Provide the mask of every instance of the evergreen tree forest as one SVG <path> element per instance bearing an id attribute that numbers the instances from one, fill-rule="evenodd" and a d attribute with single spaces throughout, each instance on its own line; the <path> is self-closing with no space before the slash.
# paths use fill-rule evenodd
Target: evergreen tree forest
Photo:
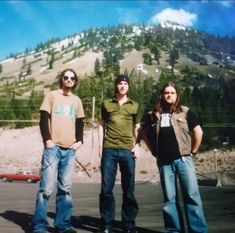
<path id="1" fill-rule="evenodd" d="M 235 109 L 233 108 L 235 99 L 235 95 L 231 87 L 235 85 L 234 81 L 227 83 L 220 79 L 217 83 L 211 81 L 207 76 L 203 76 L 199 74 L 194 74 L 195 77 L 192 82 L 188 74 L 180 78 L 176 76 L 172 76 L 171 72 L 167 71 L 161 74 L 159 81 L 151 77 L 146 78 L 145 76 L 136 73 L 128 74 L 131 78 L 131 88 L 130 97 L 139 103 L 143 117 L 149 111 L 154 109 L 158 97 L 159 97 L 161 89 L 167 82 L 172 81 L 180 87 L 181 101 L 183 105 L 189 106 L 192 111 L 196 113 L 200 120 L 204 129 L 203 149 L 207 150 L 211 148 L 218 147 L 229 138 L 229 144 L 235 144 L 235 134 L 234 130 L 235 124 Z M 92 97 L 94 96 L 96 100 L 95 115 L 96 124 L 99 122 L 100 110 L 101 101 L 106 98 L 112 98 L 114 93 L 114 82 L 115 76 L 103 73 L 102 76 L 91 76 L 87 77 L 81 81 L 79 89 L 76 93 L 82 98 L 88 121 L 91 117 L 92 111 Z"/>

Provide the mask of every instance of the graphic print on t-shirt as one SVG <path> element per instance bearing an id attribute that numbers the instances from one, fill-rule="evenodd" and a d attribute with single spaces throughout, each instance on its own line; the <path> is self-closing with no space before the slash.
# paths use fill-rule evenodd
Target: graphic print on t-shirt
<path id="1" fill-rule="evenodd" d="M 171 125 L 170 121 L 171 115 L 170 113 L 162 113 L 161 116 L 161 126 L 159 127 L 170 127 Z"/>
<path id="2" fill-rule="evenodd" d="M 68 116 L 66 117 L 70 116 L 71 118 L 71 119 L 75 120 L 76 118 L 76 113 L 77 111 L 75 106 L 73 105 L 63 105 L 62 103 L 58 103 L 55 107 L 55 113 L 57 117 Z"/>

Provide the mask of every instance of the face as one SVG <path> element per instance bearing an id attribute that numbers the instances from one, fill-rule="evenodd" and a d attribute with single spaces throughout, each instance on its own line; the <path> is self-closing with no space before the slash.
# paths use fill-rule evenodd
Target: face
<path id="1" fill-rule="evenodd" d="M 117 90 L 118 94 L 125 95 L 127 94 L 129 90 L 129 86 L 128 82 L 124 81 L 122 81 L 118 83 L 117 86 Z"/>
<path id="2" fill-rule="evenodd" d="M 171 105 L 175 103 L 177 98 L 177 94 L 175 88 L 171 86 L 167 86 L 169 87 L 166 87 L 163 93 L 163 100 L 167 103 Z"/>
<path id="3" fill-rule="evenodd" d="M 76 81 L 76 77 L 75 77 L 73 72 L 69 71 L 66 71 L 63 77 L 62 76 L 63 84 L 63 88 L 72 88 L 74 85 Z"/>

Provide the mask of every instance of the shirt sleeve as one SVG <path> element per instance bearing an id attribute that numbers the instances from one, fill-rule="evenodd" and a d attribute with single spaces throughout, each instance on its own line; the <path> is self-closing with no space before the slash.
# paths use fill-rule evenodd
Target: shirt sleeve
<path id="1" fill-rule="evenodd" d="M 201 125 L 199 120 L 197 116 L 190 110 L 188 110 L 187 114 L 188 122 L 188 126 L 190 130 L 193 130 L 197 125 Z"/>
<path id="2" fill-rule="evenodd" d="M 43 142 L 47 141 L 47 140 L 51 139 L 50 129 L 49 128 L 50 114 L 46 111 L 41 110 L 40 113 L 40 123 L 39 123 L 41 135 L 42 135 Z"/>
<path id="3" fill-rule="evenodd" d="M 79 97 L 78 107 L 77 118 L 85 118 L 85 115 L 83 105 L 81 100 Z"/>
<path id="4" fill-rule="evenodd" d="M 101 119 L 105 122 L 107 122 L 108 118 L 108 116 L 104 103 L 102 103 L 101 106 Z"/>
<path id="5" fill-rule="evenodd" d="M 80 141 L 83 143 L 83 135 L 84 123 L 84 119 L 86 118 L 77 118 L 76 121 L 76 140 L 77 142 Z"/>
<path id="6" fill-rule="evenodd" d="M 137 124 L 141 122 L 141 118 L 142 118 L 139 104 L 137 104 L 137 113 L 134 120 L 134 123 Z"/>
<path id="7" fill-rule="evenodd" d="M 47 93 L 44 99 L 40 108 L 40 111 L 45 111 L 49 113 L 50 115 L 52 111 L 52 108 L 53 96 L 51 92 L 50 92 L 48 93 Z"/>

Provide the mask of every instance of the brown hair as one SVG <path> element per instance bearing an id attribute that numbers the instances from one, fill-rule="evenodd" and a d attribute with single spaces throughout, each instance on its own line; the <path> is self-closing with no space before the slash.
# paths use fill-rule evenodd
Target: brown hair
<path id="1" fill-rule="evenodd" d="M 163 96 L 166 88 L 170 86 L 174 88 L 176 92 L 177 97 L 175 103 L 171 106 L 170 111 L 173 112 L 177 112 L 177 113 L 181 111 L 180 96 L 179 90 L 173 82 L 169 82 L 165 85 L 164 85 L 161 91 L 161 94 L 159 99 L 156 104 L 156 109 L 154 110 L 160 113 L 161 113 L 165 110 L 166 106 L 166 102 L 164 100 Z"/>
<path id="2" fill-rule="evenodd" d="M 66 72 L 69 71 L 73 73 L 75 78 L 77 79 L 75 80 L 73 88 L 72 88 L 73 90 L 77 87 L 78 83 L 78 78 L 76 73 L 73 69 L 69 68 L 66 68 L 66 69 L 62 71 L 62 72 L 58 74 L 57 78 L 59 79 L 59 85 L 61 89 L 63 86 L 63 78 Z"/>

